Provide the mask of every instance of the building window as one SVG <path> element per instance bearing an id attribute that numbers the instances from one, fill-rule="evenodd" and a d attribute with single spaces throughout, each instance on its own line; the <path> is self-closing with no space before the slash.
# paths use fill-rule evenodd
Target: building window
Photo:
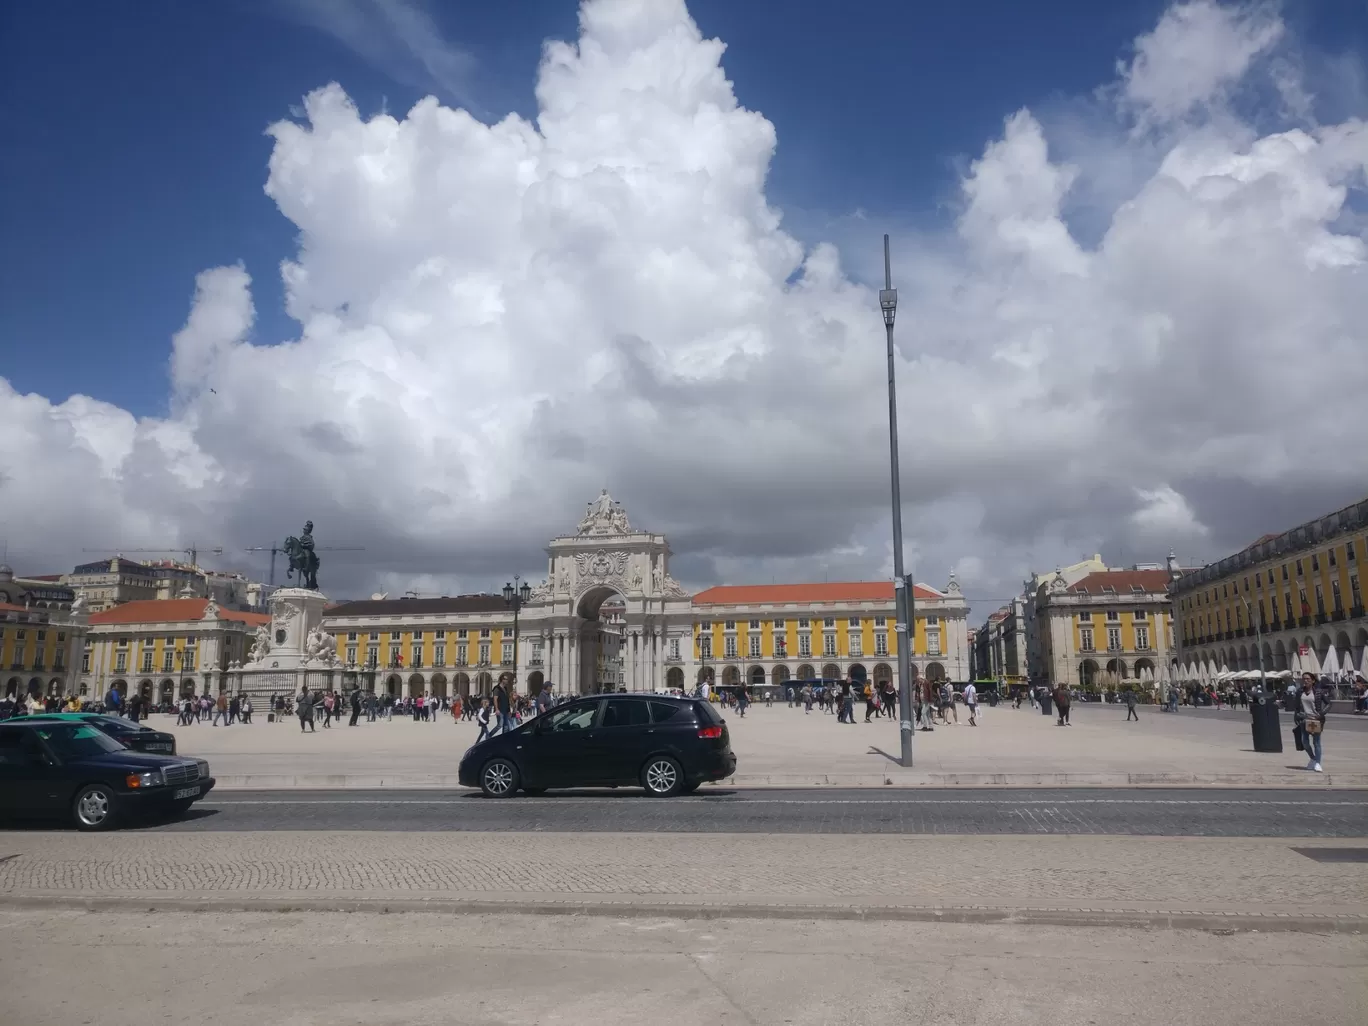
<path id="1" fill-rule="evenodd" d="M 941 652 L 940 637 L 939 632 L 929 632 L 927 635 L 927 652 L 928 656 L 939 656 Z"/>
<path id="2" fill-rule="evenodd" d="M 401 632 L 396 630 L 391 632 L 390 636 L 390 640 L 396 642 L 401 640 Z"/>
<path id="3" fill-rule="evenodd" d="M 1317 572 L 1320 570 L 1318 554 L 1313 554 L 1311 558 L 1311 566 L 1313 572 Z"/>
<path id="4" fill-rule="evenodd" d="M 853 627 L 860 627 L 860 619 L 857 617 L 851 617 L 848 622 L 848 626 Z"/>
<path id="5" fill-rule="evenodd" d="M 730 635 L 725 638 L 724 647 L 724 652 L 725 658 L 735 658 L 737 655 L 736 637 Z"/>
<path id="6" fill-rule="evenodd" d="M 776 630 L 784 630 L 786 625 L 784 620 L 774 620 L 772 623 L 773 628 Z"/>
<path id="7" fill-rule="evenodd" d="M 1088 611 L 1077 613 L 1078 621 L 1081 623 L 1091 623 L 1092 619 L 1092 613 Z"/>
<path id="8" fill-rule="evenodd" d="M 1144 610 L 1134 610 L 1133 615 L 1134 619 L 1143 621 L 1148 619 L 1148 611 Z"/>
<path id="9" fill-rule="evenodd" d="M 832 628 L 835 626 L 835 622 L 834 618 L 824 618 L 824 627 L 828 628 Z"/>
<path id="10" fill-rule="evenodd" d="M 937 627 L 939 624 L 939 617 L 934 615 L 926 616 L 926 627 Z"/>
<path id="11" fill-rule="evenodd" d="M 1119 622 L 1119 611 L 1113 610 L 1108 610 L 1106 613 L 1106 620 L 1110 622 Z"/>
<path id="12" fill-rule="evenodd" d="M 122 652 L 116 653 L 115 666 L 115 671 L 118 673 L 122 673 L 126 672 L 126 666 L 127 654 Z"/>
<path id="13" fill-rule="evenodd" d="M 1281 566 L 1281 577 L 1282 581 L 1286 582 L 1289 580 L 1288 565 L 1283 563 Z"/>
<path id="14" fill-rule="evenodd" d="M 91 658 L 90 652 L 83 653 L 81 673 L 90 673 Z"/>
<path id="15" fill-rule="evenodd" d="M 172 671 L 174 667 L 173 663 L 174 657 L 174 651 L 168 650 L 164 652 L 163 664 L 162 668 L 164 672 Z"/>
<path id="16" fill-rule="evenodd" d="M 412 641 L 415 643 L 420 643 L 424 640 L 425 634 L 423 631 L 412 631 Z"/>
<path id="17" fill-rule="evenodd" d="M 736 628 L 736 622 L 733 620 L 727 620 L 724 624 L 724 629 L 728 631 L 734 631 Z"/>
<path id="18" fill-rule="evenodd" d="M 514 647 L 512 641 L 504 641 L 502 644 L 502 663 L 505 665 L 511 665 L 514 660 Z"/>
<path id="19" fill-rule="evenodd" d="M 1289 625 L 1295 620 L 1292 599 L 1290 593 L 1284 593 L 1285 616 Z"/>
<path id="20" fill-rule="evenodd" d="M 446 647 L 444 642 L 437 642 L 434 647 L 434 666 L 443 667 L 446 665 Z"/>
<path id="21" fill-rule="evenodd" d="M 760 658 L 761 654 L 761 637 L 757 634 L 749 635 L 749 658 Z"/>
<path id="22" fill-rule="evenodd" d="M 456 651 L 456 660 L 458 666 L 463 666 L 468 664 L 468 644 L 464 643 L 458 643 Z"/>
<path id="23" fill-rule="evenodd" d="M 876 616 L 874 619 L 874 627 L 886 627 L 887 623 L 887 618 L 884 616 Z"/>
<path id="24" fill-rule="evenodd" d="M 1117 651 L 1121 650 L 1121 632 L 1119 627 L 1109 627 L 1107 630 L 1107 635 L 1108 651 Z"/>
<path id="25" fill-rule="evenodd" d="M 810 634 L 799 634 L 799 656 L 805 658 L 811 657 L 812 653 L 811 648 L 811 638 Z"/>
<path id="26" fill-rule="evenodd" d="M 457 634 L 458 639 L 466 639 L 468 636 L 468 631 L 465 629 L 458 629 Z"/>
<path id="27" fill-rule="evenodd" d="M 874 636 L 875 652 L 875 656 L 884 656 L 888 655 L 887 632 L 876 632 Z"/>
<path id="28" fill-rule="evenodd" d="M 1351 598 L 1351 606 L 1355 608 L 1361 608 L 1363 604 L 1360 589 L 1359 578 L 1357 574 L 1351 574 L 1349 579 Z"/>
<path id="29" fill-rule="evenodd" d="M 752 630 L 758 630 L 760 627 L 760 622 L 757 618 L 749 621 L 749 628 Z"/>
<path id="30" fill-rule="evenodd" d="M 836 638 L 835 634 L 824 634 L 823 643 L 823 654 L 826 656 L 835 656 L 837 652 Z"/>
<path id="31" fill-rule="evenodd" d="M 1325 615 L 1325 608 L 1323 588 L 1318 582 L 1315 586 L 1316 609 L 1317 615 Z"/>
<path id="32" fill-rule="evenodd" d="M 1085 628 L 1080 630 L 1080 646 L 1081 650 L 1087 652 L 1094 651 L 1094 638 L 1092 628 Z"/>
<path id="33" fill-rule="evenodd" d="M 348 646 L 346 650 L 346 661 L 348 665 L 355 665 L 356 663 L 358 649 L 354 646 Z M 355 639 L 355 632 L 352 632 L 351 637 Z"/>
<path id="34" fill-rule="evenodd" d="M 479 632 L 479 637 L 482 639 L 486 639 L 490 638 L 490 628 L 481 628 Z"/>
<path id="35" fill-rule="evenodd" d="M 371 631 L 369 634 L 369 641 L 374 642 L 378 641 L 379 635 L 378 631 Z"/>
<path id="36" fill-rule="evenodd" d="M 712 625 L 710 621 L 702 621 L 699 626 L 701 631 L 709 631 L 712 629 Z"/>
<path id="37" fill-rule="evenodd" d="M 153 672 L 153 651 L 149 648 L 143 652 L 142 668 L 142 672 L 147 673 Z"/>
<path id="38" fill-rule="evenodd" d="M 712 658 L 713 654 L 712 649 L 712 640 L 711 636 L 703 636 L 700 640 L 700 657 L 704 660 Z"/>
<path id="39" fill-rule="evenodd" d="M 1138 626 L 1136 629 L 1136 648 L 1139 650 L 1150 650 L 1149 629 L 1147 626 Z"/>
<path id="40" fill-rule="evenodd" d="M 1342 599 L 1339 581 L 1337 578 L 1331 581 L 1332 595 L 1332 603 L 1333 611 L 1337 614 L 1342 613 Z"/>
<path id="41" fill-rule="evenodd" d="M 490 661 L 491 646 L 489 642 L 480 642 L 478 650 L 478 657 L 480 665 L 488 665 Z"/>
<path id="42" fill-rule="evenodd" d="M 440 641 L 444 641 L 446 637 L 446 631 L 443 629 L 439 629 L 434 632 L 435 640 Z"/>
<path id="43" fill-rule="evenodd" d="M 357 642 L 357 631 L 349 631 L 346 639 L 350 642 Z"/>
<path id="44" fill-rule="evenodd" d="M 1356 561 L 1356 552 L 1354 542 L 1351 541 L 1346 543 L 1346 559 L 1348 562 L 1352 562 Z"/>
<path id="45" fill-rule="evenodd" d="M 368 646 L 367 657 L 367 665 L 374 667 L 378 665 L 378 649 L 374 646 Z"/>
<path id="46" fill-rule="evenodd" d="M 411 652 L 410 665 L 414 668 L 418 668 L 422 666 L 422 653 L 423 651 L 421 643 L 411 645 Z"/>
<path id="47" fill-rule="evenodd" d="M 1337 560 L 1336 551 L 1333 547 L 1328 550 L 1328 565 L 1331 567 L 1337 567 Z"/>
<path id="48" fill-rule="evenodd" d="M 848 636 L 848 645 L 850 657 L 858 657 L 862 656 L 862 639 L 860 634 L 852 631 Z"/>
<path id="49" fill-rule="evenodd" d="M 1297 559 L 1295 564 L 1297 577 L 1303 576 L 1303 562 L 1301 559 Z"/>
<path id="50" fill-rule="evenodd" d="M 798 625 L 800 629 L 810 629 L 810 620 L 805 618 L 799 618 Z"/>
<path id="51" fill-rule="evenodd" d="M 391 647 L 386 649 L 386 654 L 385 658 L 387 666 L 393 668 L 397 667 L 401 665 L 401 659 L 396 648 Z"/>

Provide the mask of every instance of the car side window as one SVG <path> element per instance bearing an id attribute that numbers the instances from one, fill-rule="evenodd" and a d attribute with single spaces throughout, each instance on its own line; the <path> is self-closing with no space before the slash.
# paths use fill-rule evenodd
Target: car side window
<path id="1" fill-rule="evenodd" d="M 591 702 L 580 705 L 574 705 L 558 710 L 551 715 L 546 728 L 553 732 L 565 732 L 588 729 L 593 725 L 593 721 L 598 708 L 598 703 Z"/>
<path id="2" fill-rule="evenodd" d="M 603 723 L 603 727 L 644 726 L 650 724 L 650 715 L 647 702 L 628 699 L 610 699 L 607 703 Z"/>
<path id="3" fill-rule="evenodd" d="M 688 707 L 683 702 L 659 702 L 653 701 L 649 703 L 652 723 L 679 722 L 685 719 Z"/>

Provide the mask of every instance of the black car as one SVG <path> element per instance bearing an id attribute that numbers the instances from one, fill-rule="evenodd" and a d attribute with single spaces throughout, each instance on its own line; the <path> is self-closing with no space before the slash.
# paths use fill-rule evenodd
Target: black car
<path id="1" fill-rule="evenodd" d="M 0 723 L 0 817 L 69 817 L 79 830 L 106 830 L 139 813 L 183 814 L 215 786 L 207 761 L 135 752 L 88 723 L 32 717 Z"/>
<path id="2" fill-rule="evenodd" d="M 619 695 L 584 698 L 557 708 L 512 730 L 481 742 L 465 752 L 457 774 L 462 785 L 481 788 L 487 797 L 505 798 L 520 789 L 531 795 L 553 788 L 639 785 L 655 796 L 669 796 L 690 792 L 706 782 L 724 779 L 735 774 L 737 760 L 730 747 L 727 725 L 710 703 L 702 700 L 653 695 Z"/>
<path id="3" fill-rule="evenodd" d="M 31 718 L 35 721 L 50 720 L 84 722 L 96 727 L 134 751 L 171 755 L 176 754 L 176 739 L 174 734 L 152 729 L 122 717 L 105 714 L 76 713 L 38 714 Z"/>

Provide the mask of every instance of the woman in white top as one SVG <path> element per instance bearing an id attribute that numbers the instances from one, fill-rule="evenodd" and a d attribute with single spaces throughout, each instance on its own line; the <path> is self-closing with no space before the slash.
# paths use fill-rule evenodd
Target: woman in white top
<path id="1" fill-rule="evenodd" d="M 1327 706 L 1317 695 L 1314 686 L 1316 678 L 1313 673 L 1303 673 L 1302 685 L 1294 720 L 1297 729 L 1301 730 L 1303 744 L 1310 760 L 1307 769 L 1316 772 L 1322 772 L 1322 738 Z"/>

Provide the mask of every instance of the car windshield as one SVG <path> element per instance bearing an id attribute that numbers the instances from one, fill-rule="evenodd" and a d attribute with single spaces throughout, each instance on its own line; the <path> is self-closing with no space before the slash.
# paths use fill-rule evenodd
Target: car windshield
<path id="1" fill-rule="evenodd" d="M 36 733 L 45 740 L 61 758 L 81 758 L 125 750 L 124 746 L 95 727 L 79 723 L 55 723 L 34 728 Z"/>

